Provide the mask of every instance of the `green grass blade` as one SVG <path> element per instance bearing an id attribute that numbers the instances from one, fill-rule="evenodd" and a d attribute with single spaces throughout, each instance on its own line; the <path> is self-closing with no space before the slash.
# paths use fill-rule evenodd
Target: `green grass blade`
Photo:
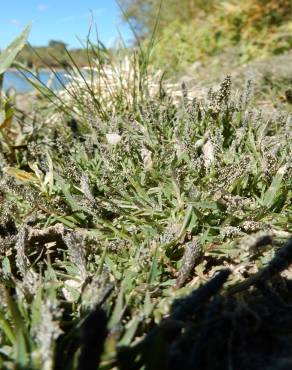
<path id="1" fill-rule="evenodd" d="M 6 70 L 10 68 L 14 61 L 17 55 L 22 49 L 25 45 L 32 25 L 28 25 L 18 37 L 0 54 L 0 75 L 2 75 Z"/>
<path id="2" fill-rule="evenodd" d="M 275 200 L 281 187 L 282 182 L 283 178 L 286 172 L 287 166 L 285 163 L 284 165 L 280 167 L 274 177 L 272 182 L 270 186 L 264 194 L 262 204 L 269 209 L 273 206 Z"/>

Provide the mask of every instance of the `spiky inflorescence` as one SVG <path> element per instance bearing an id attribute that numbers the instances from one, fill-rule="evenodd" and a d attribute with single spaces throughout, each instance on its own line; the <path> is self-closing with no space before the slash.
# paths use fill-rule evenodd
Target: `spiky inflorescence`
<path id="1" fill-rule="evenodd" d="M 185 249 L 183 257 L 181 261 L 181 267 L 178 273 L 178 277 L 176 281 L 176 287 L 179 288 L 183 286 L 185 282 L 189 277 L 190 274 L 192 270 L 196 265 L 199 261 L 202 256 L 202 248 L 199 241 L 195 238 L 192 238 L 194 239 L 190 241 L 185 244 Z"/>
<path id="2" fill-rule="evenodd" d="M 51 370 L 54 365 L 54 350 L 56 341 L 61 334 L 62 334 L 62 330 L 60 328 L 59 321 L 62 315 L 62 311 L 58 307 L 57 303 L 49 300 L 47 300 L 42 304 L 41 308 L 40 317 L 40 321 L 37 328 L 35 328 L 35 333 L 36 339 L 39 344 L 38 356 L 41 358 L 41 363 L 42 369 L 47 370 Z"/>

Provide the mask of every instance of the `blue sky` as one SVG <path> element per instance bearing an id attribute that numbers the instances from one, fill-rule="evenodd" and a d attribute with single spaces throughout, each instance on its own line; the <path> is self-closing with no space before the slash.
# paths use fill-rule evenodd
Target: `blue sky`
<path id="1" fill-rule="evenodd" d="M 29 41 L 33 46 L 46 45 L 49 40 L 61 40 L 67 43 L 71 47 L 77 47 L 81 45 L 77 38 L 83 39 L 86 37 L 90 23 L 90 12 L 93 12 L 99 35 L 100 40 L 108 46 L 112 45 L 114 41 L 118 36 L 118 28 L 126 41 L 131 39 L 131 34 L 127 25 L 122 22 L 119 8 L 114 0 L 9 0 L 1 1 L 0 22 L 0 48 L 2 49 L 14 39 L 29 22 L 33 23 Z"/>

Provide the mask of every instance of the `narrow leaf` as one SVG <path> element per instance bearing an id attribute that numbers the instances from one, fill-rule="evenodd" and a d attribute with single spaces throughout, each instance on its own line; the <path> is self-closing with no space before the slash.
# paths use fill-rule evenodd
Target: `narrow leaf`
<path id="1" fill-rule="evenodd" d="M 8 68 L 10 68 L 15 59 L 17 55 L 25 45 L 30 31 L 31 25 L 28 25 L 18 37 L 0 54 L 0 75 L 4 73 Z"/>

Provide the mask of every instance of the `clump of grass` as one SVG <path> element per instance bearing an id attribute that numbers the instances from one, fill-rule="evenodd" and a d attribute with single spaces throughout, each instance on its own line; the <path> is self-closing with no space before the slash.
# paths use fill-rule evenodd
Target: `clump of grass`
<path id="1" fill-rule="evenodd" d="M 169 313 L 173 300 L 188 294 L 224 267 L 228 267 L 232 273 L 222 273 L 210 283 L 214 295 L 228 277 L 227 286 L 243 282 L 270 262 L 275 252 L 290 235 L 291 193 L 291 115 L 270 114 L 268 122 L 259 110 L 252 106 L 250 88 L 240 95 L 233 93 L 231 77 L 227 76 L 217 90 L 210 90 L 206 100 L 193 98 L 184 84 L 179 92 L 180 100 L 175 98 L 162 81 L 156 85 L 160 91 L 151 94 L 152 78 L 146 63 L 134 62 L 142 56 L 135 54 L 127 68 L 121 70 L 110 60 L 93 62 L 88 77 L 75 67 L 71 84 L 60 94 L 43 89 L 51 104 L 36 116 L 38 121 L 27 119 L 20 128 L 27 143 L 17 148 L 15 158 L 8 157 L 6 151 L 2 152 L 0 192 L 2 201 L 0 233 L 1 241 L 1 287 L 0 320 L 2 324 L 0 342 L 2 367 L 61 369 L 83 369 L 86 357 L 96 367 L 107 369 L 124 366 L 117 349 L 123 347 L 135 348 L 135 344 Z M 142 368 L 134 350 L 132 368 Z M 188 336 L 178 336 L 177 350 Z M 175 322 L 174 326 L 176 335 L 182 328 Z M 211 315 L 212 305 L 203 314 Z M 203 294 L 206 303 L 211 296 Z M 194 329 L 190 335 L 199 333 Z"/>

